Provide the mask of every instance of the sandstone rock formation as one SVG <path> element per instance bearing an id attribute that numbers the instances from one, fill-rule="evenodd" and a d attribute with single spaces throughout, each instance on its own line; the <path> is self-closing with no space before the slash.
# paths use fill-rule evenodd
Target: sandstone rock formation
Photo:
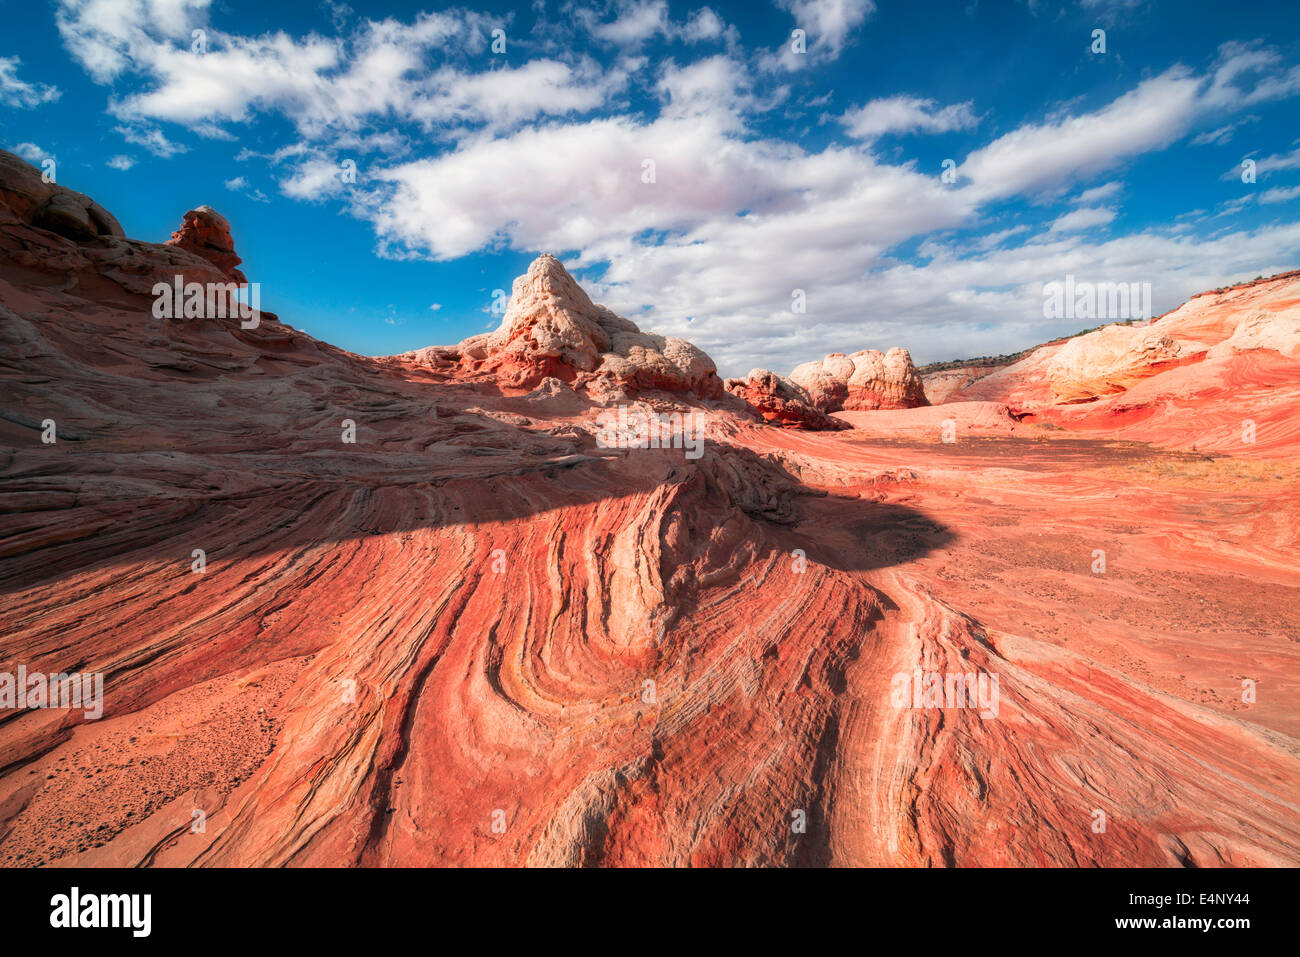
<path id="1" fill-rule="evenodd" d="M 44 180 L 41 172 L 14 154 L 0 150 L 0 199 L 4 208 L 5 225 L 24 224 L 42 228 L 77 242 L 85 242 L 100 236 L 125 236 L 122 227 L 110 213 L 85 195 Z"/>
<path id="2" fill-rule="evenodd" d="M 813 404 L 811 397 L 803 388 L 765 369 L 754 369 L 743 379 L 725 379 L 725 387 L 728 392 L 742 399 L 756 410 L 765 422 L 783 427 L 822 431 L 850 428 L 847 424 L 823 412 Z"/>
<path id="3" fill-rule="evenodd" d="M 472 337 L 453 347 L 433 347 L 400 357 L 442 368 L 453 364 L 470 373 L 490 373 L 509 387 L 531 388 L 549 376 L 601 395 L 628 396 L 647 390 L 687 393 L 706 398 L 722 395 L 722 384 L 712 360 L 693 344 L 678 338 L 641 332 L 633 322 L 618 316 L 604 306 L 594 304 L 556 257 L 544 253 L 531 264 L 526 274 L 516 279 L 501 327 L 493 333 Z"/>
<path id="4" fill-rule="evenodd" d="M 1183 449 L 1253 455 L 1287 454 L 1300 432 L 1289 411 L 1300 394 L 1300 273 L 1288 273 L 1199 295 L 1178 308 L 1150 322 L 1109 325 L 1083 335 L 1046 344 L 1019 361 L 974 378 L 948 394 L 948 401 L 993 400 L 1042 421 Z"/>
<path id="5" fill-rule="evenodd" d="M 924 394 L 932 405 L 942 404 L 950 400 L 961 401 L 960 396 L 974 382 L 1016 362 L 1018 358 L 1003 360 L 988 358 L 935 364 L 917 370 L 922 380 Z"/>
<path id="6" fill-rule="evenodd" d="M 1053 355 L 1047 369 L 1054 400 L 1059 403 L 1088 402 L 1103 396 L 1125 391 L 1141 379 L 1157 373 L 1195 348 L 1152 329 L 1113 325 L 1067 341 Z"/>
<path id="7" fill-rule="evenodd" d="M 674 399 L 712 416 L 702 459 L 671 449 L 599 448 L 593 403 L 575 388 L 623 353 L 606 321 L 579 328 L 542 308 L 524 330 L 546 346 L 497 341 L 477 359 L 395 362 L 356 356 L 270 320 L 259 328 L 154 319 L 144 277 L 168 267 L 220 275 L 211 262 L 180 248 L 101 235 L 80 245 L 16 214 L 0 187 L 0 673 L 79 671 L 104 675 L 104 715 L 16 706 L 0 711 L 0 864 L 118 866 L 1298 866 L 1300 717 L 1295 698 L 1299 444 L 1211 459 L 1018 422 L 1000 403 L 844 414 L 880 431 L 812 432 L 760 426 L 732 400 Z M 1202 423 L 1271 403 L 1300 423 L 1295 358 L 1248 344 L 1286 340 L 1250 317 L 1290 308 L 1296 289 L 1277 285 L 1197 304 L 1196 339 L 1237 311 L 1222 355 L 1140 380 L 1130 393 L 1208 368 L 1231 374 L 1194 408 Z M 915 674 L 998 676 L 996 708 L 898 703 L 896 684 Z M 522 371 L 539 362 L 565 374 L 514 395 L 474 371 L 494 356 Z M 1259 700 L 1242 701 L 1243 678 L 1259 684 Z M 1111 557 L 1106 575 L 1093 568 L 1096 548 Z"/>
<path id="8" fill-rule="evenodd" d="M 186 212 L 181 225 L 165 243 L 197 254 L 213 263 L 228 279 L 240 283 L 246 282 L 245 275 L 237 268 L 243 261 L 236 253 L 228 221 L 209 206 L 202 205 Z"/>
<path id="9" fill-rule="evenodd" d="M 63 282 L 98 282 L 107 279 L 128 293 L 150 297 L 157 282 L 172 284 L 177 276 L 198 283 L 226 283 L 232 276 L 216 266 L 212 260 L 182 247 L 124 238 L 121 226 L 111 214 L 80 193 L 42 181 L 40 171 L 11 153 L 0 151 L 0 240 L 0 255 L 16 266 L 60 273 Z"/>
<path id="10" fill-rule="evenodd" d="M 814 405 L 823 412 L 854 411 L 919 407 L 928 404 L 923 387 L 907 350 L 895 347 L 883 354 L 875 350 L 863 350 L 847 356 L 841 353 L 832 353 L 822 360 L 803 363 L 791 372 L 789 379 L 808 393 Z"/>

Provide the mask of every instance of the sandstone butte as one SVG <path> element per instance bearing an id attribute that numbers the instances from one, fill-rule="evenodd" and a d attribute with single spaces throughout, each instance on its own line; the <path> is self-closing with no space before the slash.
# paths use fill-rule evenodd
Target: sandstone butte
<path id="1" fill-rule="evenodd" d="M 1202 295 L 1149 325 L 1055 343 L 971 380 L 954 402 L 910 408 L 851 409 L 856 379 L 866 404 L 907 398 L 889 356 L 831 356 L 787 395 L 776 376 L 753 387 L 855 427 L 820 431 L 774 427 L 719 384 L 708 358 L 687 343 L 646 334 L 590 302 L 557 261 L 543 257 L 518 281 L 502 330 L 451 348 L 373 359 L 339 350 L 265 313 L 255 329 L 224 319 L 154 319 L 150 281 L 222 279 L 237 264 L 217 218 L 188 214 L 173 246 L 127 239 L 106 211 L 0 154 L 0 669 L 104 674 L 103 719 L 55 708 L 0 711 L 0 864 L 13 865 L 1295 865 L 1300 862 L 1297 618 L 1298 275 L 1283 276 Z M 705 416 L 706 454 L 692 462 L 678 449 L 601 448 L 595 419 L 613 403 Z M 997 675 L 998 709 L 895 707 L 892 690 L 912 672 Z"/>

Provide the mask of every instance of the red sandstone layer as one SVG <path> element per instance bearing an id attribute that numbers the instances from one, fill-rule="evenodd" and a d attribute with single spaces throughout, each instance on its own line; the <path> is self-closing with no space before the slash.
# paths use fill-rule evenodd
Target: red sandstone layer
<path id="1" fill-rule="evenodd" d="M 612 401 L 643 415 L 699 415 L 703 449 L 602 447 L 597 419 L 612 407 L 589 369 L 518 387 L 471 361 L 371 360 L 328 346 L 268 315 L 251 331 L 234 321 L 154 319 L 147 280 L 180 267 L 197 276 L 214 266 L 187 250 L 111 237 L 71 238 L 16 215 L 0 224 L 0 667 L 104 674 L 104 718 L 50 708 L 0 711 L 0 863 L 102 865 L 1244 865 L 1300 863 L 1296 618 L 1300 589 L 1292 365 L 1253 350 L 1160 373 L 1127 389 L 1217 368 L 1224 379 L 1188 382 L 1198 405 L 1161 412 L 1183 435 L 1249 411 L 1261 422 L 1255 449 L 1190 454 L 1120 437 L 1142 422 L 1051 429 L 1003 401 L 841 414 L 853 431 L 813 432 L 765 427 L 733 398 L 651 388 Z M 997 712 L 895 704 L 899 674 L 996 674 Z"/>

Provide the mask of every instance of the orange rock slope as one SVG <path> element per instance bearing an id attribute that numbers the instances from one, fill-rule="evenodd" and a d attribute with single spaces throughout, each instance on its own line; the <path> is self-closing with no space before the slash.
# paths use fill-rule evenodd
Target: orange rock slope
<path id="1" fill-rule="evenodd" d="M 1239 865 L 1300 863 L 1296 610 L 1300 606 L 1295 455 L 1200 455 L 1041 425 L 1001 401 L 842 414 L 853 430 L 808 433 L 765 426 L 740 399 L 662 372 L 673 360 L 605 347 L 595 329 L 534 362 L 496 339 L 479 352 L 370 359 L 340 351 L 266 315 L 252 330 L 231 319 L 156 320 L 140 276 L 212 268 L 188 251 L 106 235 L 65 237 L 7 209 L 0 219 L 0 669 L 103 674 L 103 718 L 45 708 L 0 710 L 0 861 L 6 865 Z M 599 441 L 602 417 L 620 410 L 626 421 L 672 422 L 704 450 Z M 935 707 L 928 675 L 983 677 L 983 700 Z M 525 328 L 558 328 L 516 310 Z"/>
<path id="2" fill-rule="evenodd" d="M 1090 333 L 1043 346 L 1016 363 L 980 373 L 945 395 L 946 402 L 990 399 L 1042 421 L 1086 432 L 1148 442 L 1169 448 L 1236 455 L 1293 458 L 1300 445 L 1300 422 L 1294 412 L 1300 405 L 1300 271 L 1201 294 L 1173 311 L 1148 323 L 1107 325 Z"/>

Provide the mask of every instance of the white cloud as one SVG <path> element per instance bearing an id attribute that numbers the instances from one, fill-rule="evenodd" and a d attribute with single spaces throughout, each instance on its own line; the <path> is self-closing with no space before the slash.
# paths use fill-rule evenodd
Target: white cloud
<path id="1" fill-rule="evenodd" d="M 722 36 L 726 28 L 724 21 L 709 7 L 702 7 L 692 16 L 681 29 L 682 38 L 688 43 L 694 43 L 716 39 Z"/>
<path id="2" fill-rule="evenodd" d="M 626 4 L 616 19 L 606 23 L 592 23 L 589 27 L 591 34 L 600 40 L 621 46 L 637 46 L 657 35 L 668 36 L 671 31 L 666 0 L 636 0 L 638 1 Z"/>
<path id="3" fill-rule="evenodd" d="M 1264 178 L 1275 172 L 1300 168 L 1300 146 L 1288 153 L 1274 154 L 1255 160 L 1255 169 L 1257 178 Z M 1227 180 L 1236 180 L 1240 178 L 1243 168 L 1238 164 L 1223 174 L 1222 179 Z"/>
<path id="4" fill-rule="evenodd" d="M 1267 190 L 1259 195 L 1259 202 L 1262 204 L 1268 204 L 1285 202 L 1300 196 L 1300 186 L 1281 188 L 1280 187 Z"/>
<path id="5" fill-rule="evenodd" d="M 244 123 L 260 112 L 286 115 L 302 135 L 314 138 L 357 131 L 365 123 L 394 119 L 445 135 L 457 126 L 503 128 L 540 117 L 592 111 L 627 84 L 629 68 L 625 63 L 604 71 L 592 59 L 536 59 L 517 65 L 484 56 L 493 21 L 478 13 L 421 14 L 408 24 L 393 20 L 365 21 L 346 39 L 311 34 L 299 39 L 280 32 L 247 38 L 206 26 L 207 53 L 197 54 L 171 34 L 199 20 L 205 4 L 175 0 L 170 29 L 149 19 L 147 7 L 163 0 L 64 0 L 59 23 L 70 52 L 102 83 L 130 70 L 147 79 L 146 89 L 111 101 L 111 110 L 131 128 L 162 121 L 183 124 L 201 136 L 230 138 L 220 124 Z M 120 7 L 119 20 L 101 16 L 103 6 Z M 470 56 L 488 69 L 465 68 Z"/>
<path id="6" fill-rule="evenodd" d="M 1054 233 L 1082 231 L 1108 224 L 1115 219 L 1115 211 L 1109 208 L 1095 207 L 1086 207 L 1074 210 L 1059 217 L 1051 224 L 1050 231 Z"/>
<path id="7" fill-rule="evenodd" d="M 66 48 L 98 82 L 106 83 L 123 73 L 134 63 L 148 62 L 160 49 L 183 42 L 188 50 L 192 30 L 206 25 L 206 12 L 212 0 L 58 0 L 55 18 L 57 27 Z"/>
<path id="8" fill-rule="evenodd" d="M 53 156 L 37 144 L 30 142 L 23 142 L 18 144 L 13 148 L 13 152 L 29 162 L 33 164 L 38 164 L 47 159 L 51 159 Z"/>
<path id="9" fill-rule="evenodd" d="M 1082 205 L 1090 205 L 1116 196 L 1122 189 L 1122 184 L 1118 181 L 1113 181 L 1085 190 L 1073 198 L 1073 202 Z"/>
<path id="10" fill-rule="evenodd" d="M 992 249 L 1000 245 L 1008 238 L 1028 232 L 1030 228 L 1023 223 L 1009 228 L 993 232 L 980 237 L 977 243 L 977 248 L 984 250 Z"/>
<path id="11" fill-rule="evenodd" d="M 841 118 L 850 136 L 869 141 L 888 133 L 940 133 L 973 128 L 978 122 L 969 102 L 940 107 L 934 100 L 904 95 L 873 100 L 861 107 L 847 111 Z"/>
<path id="12" fill-rule="evenodd" d="M 309 158 L 297 162 L 290 176 L 281 182 L 281 193 L 292 198 L 307 200 L 317 200 L 329 195 L 342 195 L 346 185 L 341 176 L 341 169 L 337 162 L 320 154 L 313 153 Z"/>
<path id="13" fill-rule="evenodd" d="M 807 41 L 805 54 L 795 53 L 788 39 L 775 51 L 763 59 L 764 69 L 799 70 L 811 62 L 825 62 L 838 58 L 854 32 L 876 9 L 874 0 L 772 0 L 777 7 L 790 13 L 793 19 L 792 29 L 804 30 Z"/>
<path id="14" fill-rule="evenodd" d="M 1105 170 L 1137 155 L 1166 146 L 1183 133 L 1200 108 L 1198 93 L 1202 81 L 1180 66 L 1147 80 L 1098 111 L 1042 124 L 1026 124 L 969 155 L 958 171 L 985 200 L 1019 194 L 1061 191 L 1078 178 Z"/>
<path id="15" fill-rule="evenodd" d="M 226 189 L 244 195 L 257 202 L 269 202 L 269 198 L 259 189 L 255 187 L 243 176 L 239 176 L 223 182 Z"/>
<path id="16" fill-rule="evenodd" d="M 123 125 L 114 128 L 129 143 L 142 146 L 157 156 L 167 158 L 187 151 L 189 147 L 172 141 L 160 130 L 128 125 Z"/>
<path id="17" fill-rule="evenodd" d="M 1282 57 L 1277 51 L 1258 42 L 1248 43 L 1230 41 L 1222 45 L 1204 96 L 1206 106 L 1216 108 L 1240 108 L 1300 94 L 1300 66 L 1281 70 Z"/>
<path id="18" fill-rule="evenodd" d="M 1204 132 L 1198 135 L 1191 141 L 1193 145 L 1223 145 L 1230 141 L 1238 124 L 1231 123 L 1213 130 Z"/>
<path id="19" fill-rule="evenodd" d="M 837 57 L 848 41 L 851 33 L 875 11 L 875 0 L 775 0 L 777 6 L 791 13 L 797 27 L 805 29 L 813 41 L 825 44 L 828 56 Z"/>
<path id="20" fill-rule="evenodd" d="M 111 157 L 106 161 L 106 165 L 114 169 L 125 171 L 133 167 L 137 163 L 134 158 L 124 155 L 116 155 Z"/>
<path id="21" fill-rule="evenodd" d="M 0 57 L 0 105 L 26 109 L 57 100 L 62 94 L 56 87 L 39 83 L 28 83 L 18 78 L 18 71 L 21 66 L 21 60 L 17 57 Z"/>
<path id="22" fill-rule="evenodd" d="M 742 65 L 726 55 L 720 54 L 679 68 L 672 60 L 667 62 L 656 89 L 667 101 L 661 115 L 667 117 L 707 114 L 720 121 L 733 116 L 739 125 L 738 114 L 753 106 L 753 99 L 749 94 L 750 80 Z"/>
<path id="23" fill-rule="evenodd" d="M 1152 281 L 1159 306 L 1240 277 L 1295 265 L 1300 228 L 1280 226 L 1200 238 L 1157 229 L 1110 240 L 1096 230 L 1114 220 L 1118 180 L 1078 191 L 1108 169 L 1158 149 L 1248 103 L 1289 94 L 1289 74 L 1274 54 L 1260 46 L 1226 47 L 1207 74 L 1176 66 L 1087 113 L 1073 103 L 1000 136 L 966 156 L 959 185 L 942 184 L 935 170 L 886 163 L 872 152 L 871 139 L 887 132 L 940 132 L 974 127 L 972 107 L 903 96 L 869 102 L 843 123 L 860 141 L 807 151 L 782 132 L 770 137 L 749 124 L 782 94 L 765 90 L 745 63 L 772 68 L 774 54 L 745 59 L 720 17 L 701 8 L 675 24 L 661 2 L 635 2 L 578 26 L 601 31 L 615 52 L 608 68 L 554 44 L 543 58 L 490 56 L 485 33 L 495 22 L 464 11 L 355 24 L 347 37 L 236 36 L 208 26 L 209 53 L 189 53 L 189 28 L 205 23 L 208 3 L 197 0 L 62 0 L 59 25 L 70 48 L 97 77 L 132 72 L 137 92 L 112 101 L 124 134 L 158 153 L 179 150 L 156 126 L 171 121 L 210 132 L 266 114 L 286 118 L 299 135 L 269 155 L 240 150 L 237 159 L 263 158 L 279 173 L 281 193 L 299 200 L 337 199 L 347 212 L 372 223 L 383 255 L 448 260 L 483 250 L 555 251 L 588 279 L 596 296 L 644 327 L 694 339 L 733 374 L 761 364 L 781 370 L 826 352 L 903 344 L 921 360 L 1016 349 L 1066 331 L 1041 320 L 1041 283 L 1066 275 Z M 807 63 L 839 56 L 875 8 L 869 0 L 780 0 L 809 38 Z M 997 232 L 979 236 L 986 206 L 1014 196 L 1069 195 L 1068 212 L 1036 232 L 996 208 Z M 654 41 L 697 43 L 722 37 L 726 54 L 653 64 L 623 52 Z M 599 115 L 632 91 L 658 94 L 660 107 L 629 115 Z M 899 263 L 890 250 L 923 239 L 917 263 Z M 789 308 L 793 289 L 806 290 L 809 313 L 796 317 Z M 358 162 L 358 183 L 343 183 L 339 163 L 350 157 Z M 646 159 L 655 161 L 655 182 L 643 182 Z M 232 178 L 231 189 L 249 189 L 250 175 Z"/>
<path id="24" fill-rule="evenodd" d="M 628 71 L 616 67 L 604 74 L 594 61 L 586 59 L 573 66 L 553 60 L 534 60 L 516 68 L 504 68 L 473 74 L 444 70 L 434 74 L 427 88 L 406 105 L 409 115 L 428 126 L 456 122 L 507 127 L 542 117 L 589 112 L 603 105 L 612 94 L 626 86 Z"/>

